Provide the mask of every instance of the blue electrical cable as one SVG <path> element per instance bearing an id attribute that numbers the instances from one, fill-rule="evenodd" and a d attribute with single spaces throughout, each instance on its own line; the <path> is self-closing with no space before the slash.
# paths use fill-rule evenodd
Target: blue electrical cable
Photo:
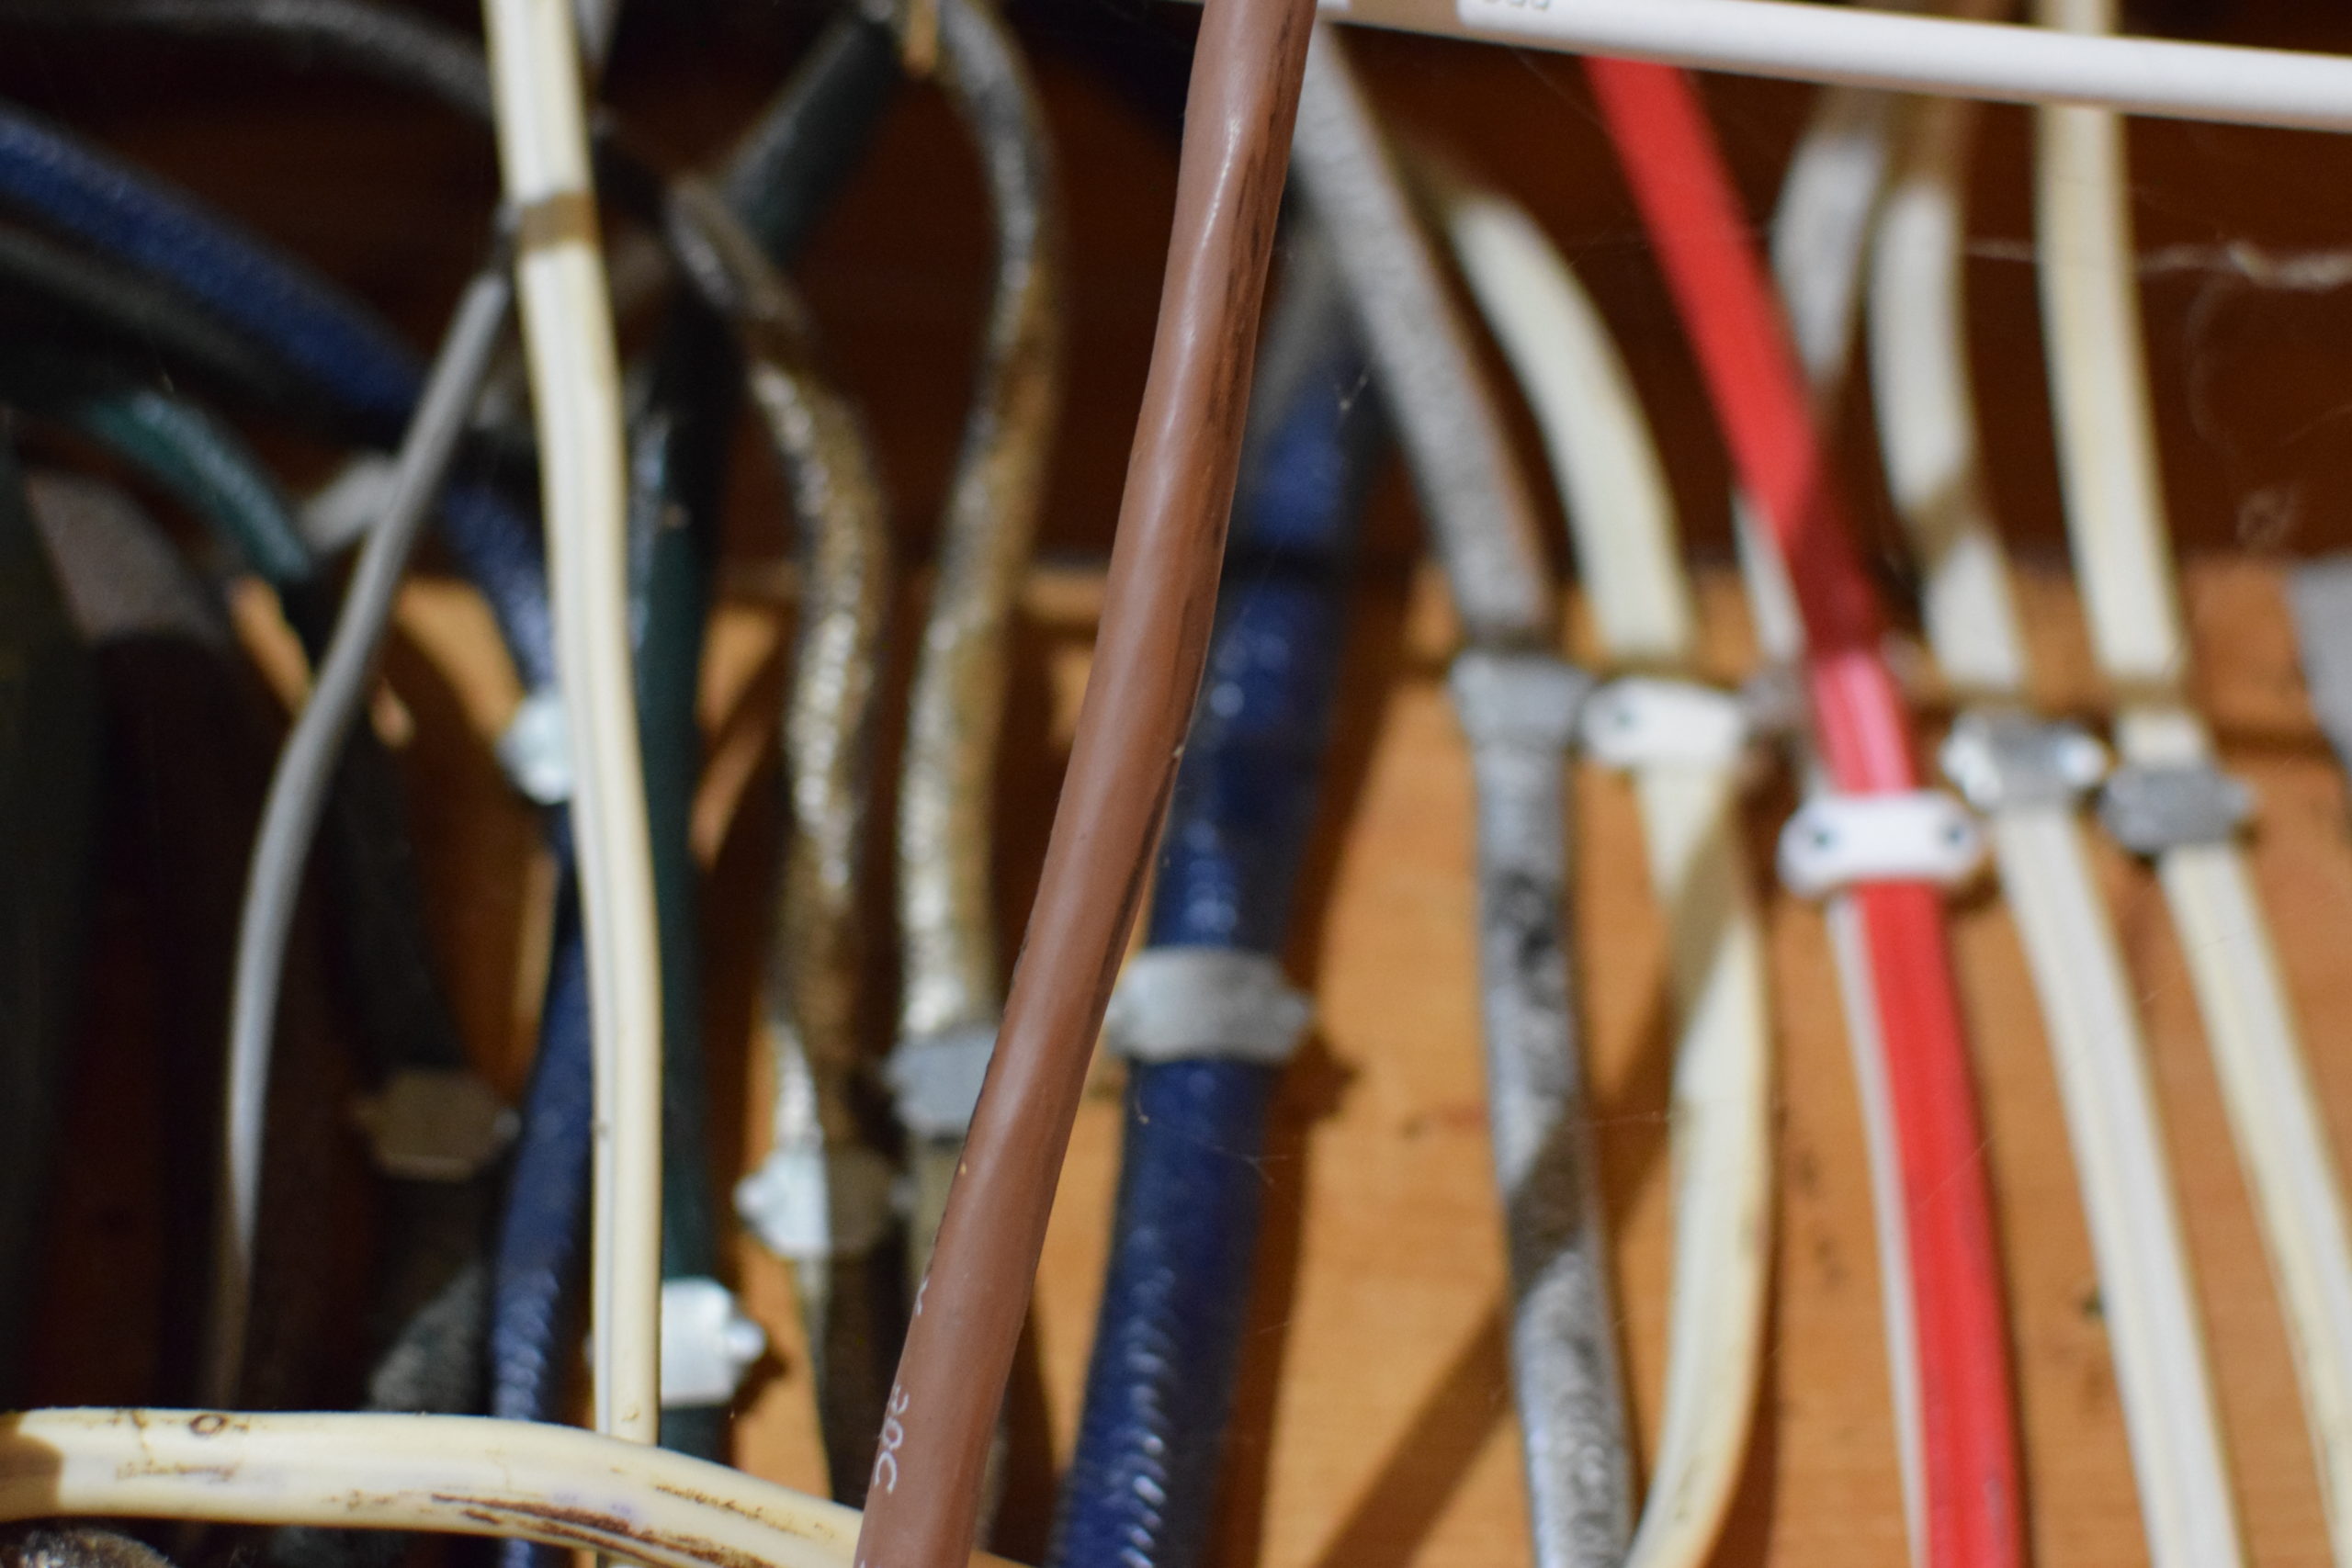
<path id="1" fill-rule="evenodd" d="M 423 369 L 387 326 L 299 263 L 187 196 L 106 155 L 13 105 L 0 104 L 0 199 L 184 294 L 263 346 L 348 413 L 372 441 L 387 446 L 398 441 L 423 385 Z M 459 479 L 447 487 L 440 513 L 444 537 L 489 601 L 526 686 L 536 691 L 553 683 L 554 668 L 544 565 L 535 527 L 504 496 L 481 480 Z"/>
<path id="2" fill-rule="evenodd" d="M 0 197 L 150 276 L 167 277 L 232 325 L 262 343 L 321 385 L 333 387 L 390 439 L 396 439 L 422 383 L 420 374 L 390 330 L 355 311 L 324 283 L 274 254 L 266 243 L 171 190 L 13 106 L 0 106 Z"/>
<path id="3" fill-rule="evenodd" d="M 569 1343 L 570 1285 L 581 1270 L 590 1185 L 573 1168 L 585 1164 L 573 1130 L 592 1123 L 594 1091 L 586 958 L 576 886 L 564 852 L 555 935 L 539 1028 L 539 1040 L 492 1264 L 491 1416 L 510 1419 L 553 1421 L 561 1418 L 568 1371 L 560 1348 Z M 531 1560 L 529 1542 L 502 1542 L 501 1561 Z"/>
<path id="4" fill-rule="evenodd" d="M 1234 503 L 1219 606 L 1201 697 L 1174 789 L 1149 918 L 1148 944 L 1278 955 L 1289 923 L 1299 861 L 1312 824 L 1338 674 L 1351 542 L 1382 434 L 1340 288 L 1310 240 L 1294 245 L 1262 366 L 1252 435 Z M 1207 1056 L 1132 1066 L 1114 1239 L 1075 1454 L 1064 1487 L 1047 1568 L 1192 1568 L 1202 1560 L 1238 1366 L 1265 1184 L 1260 1166 L 1279 1067 Z"/>

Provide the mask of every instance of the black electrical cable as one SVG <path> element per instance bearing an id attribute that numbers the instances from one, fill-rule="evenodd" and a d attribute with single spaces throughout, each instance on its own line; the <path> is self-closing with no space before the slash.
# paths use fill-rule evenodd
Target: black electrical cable
<path id="1" fill-rule="evenodd" d="M 324 426 L 318 400 L 305 396 L 300 381 L 252 343 L 187 304 L 177 293 L 136 272 L 11 225 L 0 225 L 0 294 L 36 341 L 59 346 L 96 346 L 125 365 L 151 356 L 158 372 L 174 379 L 187 378 L 204 391 L 249 401 L 274 414 Z"/>

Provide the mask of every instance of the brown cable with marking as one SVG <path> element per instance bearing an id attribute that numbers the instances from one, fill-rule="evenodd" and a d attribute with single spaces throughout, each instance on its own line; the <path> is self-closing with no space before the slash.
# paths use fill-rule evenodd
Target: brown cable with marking
<path id="1" fill-rule="evenodd" d="M 1312 0 L 1207 0 L 1193 61 L 1168 266 L 1155 341 L 1111 563 L 1101 633 L 1023 953 L 1012 976 L 1002 1030 L 916 1309 L 879 1445 L 855 1560 L 861 1568 L 947 1568 L 965 1561 L 972 1540 L 985 1461 L 1091 1048 L 1132 920 L 1201 676 L 1250 382 L 1256 332 L 1313 13 Z"/>

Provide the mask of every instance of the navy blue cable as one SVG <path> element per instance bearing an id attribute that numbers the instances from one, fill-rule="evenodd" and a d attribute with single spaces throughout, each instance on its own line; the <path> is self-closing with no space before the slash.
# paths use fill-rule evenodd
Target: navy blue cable
<path id="1" fill-rule="evenodd" d="M 395 439 L 419 390 L 421 376 L 390 330 L 353 310 L 320 280 L 272 254 L 268 245 L 182 197 L 13 106 L 0 106 L 0 196 L 148 274 L 168 277 L 231 324 L 265 344 L 315 381 L 333 387 Z"/>
<path id="2" fill-rule="evenodd" d="M 503 1418 L 543 1421 L 560 1420 L 567 1384 L 571 1283 L 581 1269 L 590 1193 L 574 1130 L 592 1125 L 594 1091 L 586 958 L 578 897 L 567 853 L 558 899 L 555 932 L 535 1060 L 492 1267 L 493 1309 L 489 1334 L 492 1369 L 491 1415 Z M 523 1548 L 527 1562 L 529 1542 L 509 1541 L 506 1548 Z"/>
<path id="3" fill-rule="evenodd" d="M 1340 654 L 1351 544 L 1381 435 L 1339 288 L 1305 253 L 1295 257 L 1266 354 L 1253 429 L 1233 508 L 1219 604 L 1204 686 L 1173 794 L 1149 918 L 1149 945 L 1212 947 L 1277 956 L 1290 919 L 1300 858 L 1312 825 Z M 1268 1113 L 1280 1069 L 1227 1058 L 1133 1065 L 1113 1244 L 1075 1454 L 1064 1485 L 1047 1568 L 1193 1568 L 1202 1559 L 1234 1388 L 1261 1217 Z"/>
<path id="4" fill-rule="evenodd" d="M 265 347 L 345 410 L 381 446 L 397 443 L 424 382 L 422 367 L 390 330 L 322 278 L 192 197 L 138 172 L 13 105 L 0 104 L 0 198 L 179 291 Z M 448 485 L 440 513 L 444 537 L 490 602 L 526 688 L 539 689 L 555 678 L 545 571 L 536 528 L 505 497 L 482 480 L 459 478 Z"/>
<path id="5" fill-rule="evenodd" d="M 632 527 L 652 570 L 639 679 L 661 908 L 666 1021 L 664 1278 L 717 1272 L 718 1243 L 699 1137 L 704 1092 L 699 1051 L 694 868 L 685 840 L 694 756 L 692 703 L 709 554 L 717 527 L 740 369 L 724 324 L 699 299 L 684 299 L 658 347 L 646 407 L 637 413 L 632 438 Z M 729 175 L 729 196 L 752 220 L 764 248 L 782 264 L 800 248 L 842 177 L 867 144 L 898 78 L 892 33 L 851 14 L 824 35 L 749 140 L 755 152 Z M 502 1260 L 493 1292 L 493 1386 L 524 1388 L 550 1365 L 578 1282 L 579 1227 L 586 1223 L 591 1125 L 588 1100 L 542 1105 L 535 1090 L 526 1113 L 541 1157 L 514 1167 L 509 1213 L 541 1216 L 514 1229 L 535 1249 Z M 666 1408 L 661 1421 L 664 1446 L 718 1458 L 725 1438 L 726 1410 Z M 590 1044 L 583 1027 L 577 1034 L 542 1032 L 540 1075 L 567 1083 L 586 1074 Z M 555 1568 L 562 1550 L 511 1541 L 500 1547 L 500 1568 Z M 532 1234 L 561 1214 L 576 1228 L 568 1252 Z M 576 1054 L 577 1063 L 559 1066 L 545 1060 L 556 1049 Z M 520 1407 L 492 1413 L 547 1419 Z"/>

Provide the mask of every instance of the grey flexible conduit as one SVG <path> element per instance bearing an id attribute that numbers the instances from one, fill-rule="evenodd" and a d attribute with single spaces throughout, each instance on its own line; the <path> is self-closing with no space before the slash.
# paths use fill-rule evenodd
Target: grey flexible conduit
<path id="1" fill-rule="evenodd" d="M 1632 1480 L 1592 1134 L 1585 1101 L 1570 981 L 1566 840 L 1567 752 L 1587 677 L 1556 657 L 1549 570 L 1540 552 L 1532 504 L 1513 465 L 1464 328 L 1336 34 L 1320 26 L 1308 62 L 1293 164 L 1303 197 L 1329 231 L 1471 646 L 1456 661 L 1452 686 L 1476 776 L 1479 947 L 1491 1132 L 1510 1258 L 1511 1367 L 1522 1432 L 1535 1560 L 1540 1568 L 1616 1568 L 1632 1531 Z"/>

